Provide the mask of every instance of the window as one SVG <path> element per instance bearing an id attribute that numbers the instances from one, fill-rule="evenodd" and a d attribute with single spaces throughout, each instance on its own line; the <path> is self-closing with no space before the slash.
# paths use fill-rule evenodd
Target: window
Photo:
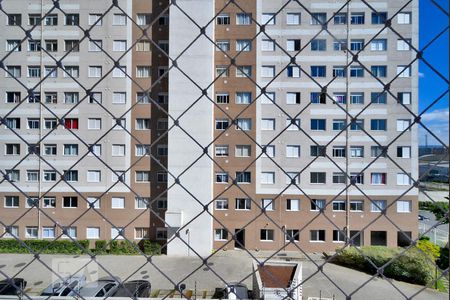
<path id="1" fill-rule="evenodd" d="M 151 48 L 151 45 L 149 41 L 145 40 L 141 40 L 136 43 L 136 51 L 139 52 L 149 52 Z"/>
<path id="2" fill-rule="evenodd" d="M 350 43 L 350 49 L 353 51 L 359 51 L 363 50 L 364 46 L 364 40 L 362 39 L 352 39 Z"/>
<path id="3" fill-rule="evenodd" d="M 326 173 L 324 172 L 311 172 L 310 175 L 310 183 L 313 184 L 325 184 L 326 182 Z"/>
<path id="4" fill-rule="evenodd" d="M 406 185 L 411 185 L 411 181 L 410 176 L 409 174 L 401 173 L 397 173 L 397 185 L 401 185 L 405 186 Z"/>
<path id="5" fill-rule="evenodd" d="M 88 77 L 95 78 L 100 78 L 102 75 L 102 67 L 100 66 L 89 66 L 88 71 Z"/>
<path id="6" fill-rule="evenodd" d="M 21 26 L 22 22 L 21 14 L 8 14 L 7 17 L 7 25 L 12 26 Z"/>
<path id="7" fill-rule="evenodd" d="M 45 50 L 49 52 L 54 52 L 58 51 L 58 47 L 57 40 L 45 40 Z"/>
<path id="8" fill-rule="evenodd" d="M 347 13 L 336 13 L 333 18 L 334 24 L 337 25 L 343 25 L 347 24 Z"/>
<path id="9" fill-rule="evenodd" d="M 299 241 L 299 237 L 300 231 L 296 229 L 286 229 L 285 239 L 286 241 L 297 242 Z"/>
<path id="10" fill-rule="evenodd" d="M 78 26 L 79 24 L 79 14 L 65 14 L 65 25 L 74 26 Z"/>
<path id="11" fill-rule="evenodd" d="M 64 71 L 65 69 L 64 76 L 65 77 L 69 77 L 78 78 L 79 76 L 79 67 L 77 66 L 64 66 Z"/>
<path id="12" fill-rule="evenodd" d="M 229 70 L 227 66 L 216 66 L 216 76 L 219 77 L 228 77 L 229 75 Z M 239 70 L 235 71 L 238 72 L 238 71 Z"/>
<path id="13" fill-rule="evenodd" d="M 167 199 L 163 198 L 162 199 L 158 199 L 157 202 L 157 208 L 160 209 L 167 209 Z"/>
<path id="14" fill-rule="evenodd" d="M 312 92 L 310 95 L 310 99 L 311 103 L 316 104 L 325 104 L 326 102 L 326 93 Z"/>
<path id="15" fill-rule="evenodd" d="M 322 25 L 326 23 L 327 21 L 327 14 L 325 13 L 319 12 L 321 13 L 311 13 L 311 24 L 314 25 Z"/>
<path id="16" fill-rule="evenodd" d="M 265 157 L 271 157 L 271 158 L 275 157 L 275 146 L 273 145 L 263 145 L 263 149 L 265 149 Z"/>
<path id="17" fill-rule="evenodd" d="M 276 23 L 276 15 L 273 13 L 262 13 L 261 24 L 266 25 L 275 25 Z"/>
<path id="18" fill-rule="evenodd" d="M 78 171 L 76 170 L 65 170 L 64 173 L 64 180 L 68 182 L 77 182 L 78 180 Z"/>
<path id="19" fill-rule="evenodd" d="M 55 66 L 45 66 L 44 69 L 44 76 L 47 76 L 49 78 L 57 78 L 57 67 Z"/>
<path id="20" fill-rule="evenodd" d="M 272 104 L 276 102 L 275 95 L 276 95 L 275 92 L 265 92 L 265 93 L 261 95 L 261 104 Z"/>
<path id="21" fill-rule="evenodd" d="M 112 147 L 112 156 L 125 156 L 125 145 L 123 144 L 113 144 Z"/>
<path id="22" fill-rule="evenodd" d="M 401 12 L 397 14 L 397 23 L 400 24 L 411 24 L 411 12 Z"/>
<path id="23" fill-rule="evenodd" d="M 100 228 L 98 227 L 87 227 L 86 230 L 86 239 L 99 239 L 100 237 Z"/>
<path id="24" fill-rule="evenodd" d="M 260 240 L 263 241 L 273 241 L 274 239 L 274 230 L 270 229 L 261 229 L 260 232 Z"/>
<path id="25" fill-rule="evenodd" d="M 333 43 L 333 50 L 336 51 L 345 51 L 347 48 L 347 40 L 334 40 Z"/>
<path id="26" fill-rule="evenodd" d="M 125 78 L 126 76 L 126 66 L 118 66 L 120 67 L 116 67 L 113 69 L 112 76 L 114 78 Z"/>
<path id="27" fill-rule="evenodd" d="M 161 118 L 157 120 L 157 130 L 161 130 L 165 131 L 168 130 L 168 119 L 166 118 Z"/>
<path id="28" fill-rule="evenodd" d="M 399 78 L 406 78 L 411 77 L 411 68 L 410 66 L 400 65 L 401 66 L 397 66 L 397 74 Z"/>
<path id="29" fill-rule="evenodd" d="M 238 157 L 250 157 L 251 153 L 251 146 L 249 145 L 236 145 L 235 150 L 235 156 Z"/>
<path id="30" fill-rule="evenodd" d="M 261 69 L 261 77 L 269 78 L 273 78 L 275 75 L 275 66 L 262 66 Z"/>
<path id="31" fill-rule="evenodd" d="M 300 130 L 300 123 L 301 123 L 300 119 L 287 119 L 286 122 L 287 130 L 289 131 Z"/>
<path id="32" fill-rule="evenodd" d="M 333 77 L 346 77 L 347 72 L 346 71 L 346 67 L 344 66 L 333 66 Z"/>
<path id="33" fill-rule="evenodd" d="M 275 130 L 275 119 L 261 119 L 261 130 Z"/>
<path id="34" fill-rule="evenodd" d="M 411 93 L 409 92 L 399 92 L 397 95 L 397 101 L 402 104 L 407 105 L 411 104 Z"/>
<path id="35" fill-rule="evenodd" d="M 371 95 L 371 103 L 378 104 L 386 104 L 387 102 L 387 93 L 385 92 L 380 92 L 382 93 L 376 92 L 372 92 Z"/>
<path id="36" fill-rule="evenodd" d="M 27 121 L 27 129 L 39 129 L 40 127 L 40 119 L 38 118 L 28 118 Z"/>
<path id="37" fill-rule="evenodd" d="M 398 146 L 397 149 L 397 157 L 402 158 L 411 158 L 411 147 L 407 146 Z"/>
<path id="38" fill-rule="evenodd" d="M 324 146 L 312 145 L 310 147 L 310 154 L 312 157 L 321 156 L 325 156 L 326 152 L 326 148 Z"/>
<path id="39" fill-rule="evenodd" d="M 64 144 L 64 155 L 68 155 L 73 156 L 78 155 L 78 145 L 76 144 Z"/>
<path id="40" fill-rule="evenodd" d="M 151 14 L 147 14 L 139 13 L 136 16 L 136 21 L 137 25 L 142 26 L 149 25 L 151 22 Z"/>
<path id="41" fill-rule="evenodd" d="M 261 184 L 274 184 L 275 182 L 275 173 L 273 172 L 261 172 Z"/>
<path id="42" fill-rule="evenodd" d="M 315 78 L 320 77 L 326 77 L 326 66 L 311 66 L 311 76 Z"/>
<path id="43" fill-rule="evenodd" d="M 25 231 L 25 237 L 28 238 L 33 239 L 38 237 L 38 227 L 34 226 L 26 226 Z"/>
<path id="44" fill-rule="evenodd" d="M 287 42 L 287 46 L 286 50 L 289 51 L 300 51 L 301 49 L 301 40 L 299 39 L 288 39 Z"/>
<path id="45" fill-rule="evenodd" d="M 286 104 L 300 104 L 301 100 L 301 93 L 299 92 L 287 92 L 286 95 Z"/>
<path id="46" fill-rule="evenodd" d="M 57 148 L 56 144 L 44 144 L 44 155 L 57 155 Z"/>
<path id="47" fill-rule="evenodd" d="M 5 196 L 4 201 L 4 207 L 7 208 L 18 208 L 19 206 L 19 196 Z"/>
<path id="48" fill-rule="evenodd" d="M 247 118 L 238 118 L 237 121 L 236 130 L 241 130 L 246 131 L 251 130 L 252 125 L 251 123 L 251 119 Z"/>
<path id="49" fill-rule="evenodd" d="M 298 199 L 286 199 L 286 211 L 299 211 L 300 209 L 300 200 Z"/>
<path id="50" fill-rule="evenodd" d="M 226 172 L 216 172 L 216 183 L 228 183 L 228 173 Z"/>
<path id="51" fill-rule="evenodd" d="M 57 177 L 57 175 L 56 171 L 50 170 L 44 170 L 43 173 L 43 180 L 46 182 L 55 182 Z"/>
<path id="52" fill-rule="evenodd" d="M 19 227 L 17 226 L 9 226 L 5 227 L 5 233 L 3 234 L 3 238 L 7 238 L 18 237 L 19 235 Z"/>
<path id="53" fill-rule="evenodd" d="M 151 123 L 149 118 L 136 118 L 136 130 L 149 130 L 150 128 L 150 123 Z"/>
<path id="54" fill-rule="evenodd" d="M 397 200 L 397 212 L 400 213 L 410 213 L 412 210 L 412 201 L 408 200 Z"/>
<path id="55" fill-rule="evenodd" d="M 300 156 L 300 146 L 298 145 L 287 145 L 286 148 L 286 157 L 295 158 L 301 157 Z"/>
<path id="56" fill-rule="evenodd" d="M 41 75 L 41 68 L 38 66 L 28 66 L 28 77 L 31 78 L 39 78 Z"/>
<path id="57" fill-rule="evenodd" d="M 344 231 L 338 230 L 333 230 L 333 242 L 335 242 L 344 243 L 346 239 L 346 236 Z"/>
<path id="58" fill-rule="evenodd" d="M 372 12 L 372 24 L 377 24 L 375 25 L 384 24 L 387 20 L 387 12 Z"/>
<path id="59" fill-rule="evenodd" d="M 371 212 L 381 212 L 381 211 L 386 209 L 387 205 L 387 201 L 385 200 L 372 200 L 371 203 Z"/>
<path id="60" fill-rule="evenodd" d="M 224 130 L 228 128 L 229 126 L 229 120 L 225 119 L 216 119 L 215 124 L 215 129 L 218 130 Z"/>
<path id="61" fill-rule="evenodd" d="M 126 181 L 125 180 L 125 171 L 119 170 L 113 170 L 112 173 L 112 182 Z"/>
<path id="62" fill-rule="evenodd" d="M 275 51 L 275 44 L 273 40 L 263 39 L 261 42 L 261 50 L 264 51 Z"/>
<path id="63" fill-rule="evenodd" d="M 236 69 L 236 77 L 251 77 L 252 75 L 252 67 L 250 66 L 237 66 Z"/>
<path id="64" fill-rule="evenodd" d="M 22 49 L 21 45 L 21 41 L 19 40 L 7 40 L 6 43 L 6 51 L 10 52 L 12 51 L 16 52 L 20 52 Z"/>
<path id="65" fill-rule="evenodd" d="M 326 120 L 324 119 L 311 119 L 311 130 L 318 131 L 325 131 L 326 129 Z"/>
<path id="66" fill-rule="evenodd" d="M 332 202 L 333 211 L 346 211 L 346 202 L 343 200 L 336 200 Z"/>
<path id="67" fill-rule="evenodd" d="M 216 18 L 216 24 L 219 25 L 230 25 L 230 18 L 229 14 L 219 14 Z"/>
<path id="68" fill-rule="evenodd" d="M 123 52 L 127 50 L 127 44 L 126 40 L 114 40 L 113 43 L 113 51 L 118 52 Z"/>
<path id="69" fill-rule="evenodd" d="M 287 69 L 287 77 L 294 78 L 299 78 L 300 76 L 300 67 L 296 66 L 288 66 Z"/>
<path id="70" fill-rule="evenodd" d="M 346 120 L 342 119 L 333 119 L 332 124 L 333 127 L 331 128 L 335 131 L 340 131 L 345 129 L 346 125 Z"/>
<path id="71" fill-rule="evenodd" d="M 88 170 L 87 173 L 87 182 L 100 182 L 101 180 L 101 171 L 97 170 Z"/>
<path id="72" fill-rule="evenodd" d="M 89 14 L 88 19 L 88 25 L 93 26 L 91 25 L 100 26 L 102 25 L 102 15 L 100 14 Z"/>
<path id="73" fill-rule="evenodd" d="M 371 157 L 386 157 L 387 153 L 387 149 L 386 151 L 380 146 L 371 146 Z"/>
<path id="74" fill-rule="evenodd" d="M 41 45 L 40 41 L 33 40 L 29 40 L 28 43 L 28 51 L 31 52 L 36 52 L 41 51 Z"/>
<path id="75" fill-rule="evenodd" d="M 236 25 L 250 25 L 252 22 L 252 15 L 249 13 L 237 13 L 236 16 Z"/>
<path id="76" fill-rule="evenodd" d="M 372 119 L 371 122 L 371 130 L 378 131 L 386 131 L 387 129 L 387 120 L 385 119 Z"/>
<path id="77" fill-rule="evenodd" d="M 64 230 L 66 231 L 67 235 L 66 234 L 62 235 L 61 239 L 62 238 L 69 238 L 76 239 L 77 237 L 77 227 L 65 227 Z"/>
<path id="78" fill-rule="evenodd" d="M 6 174 L 7 172 L 5 179 L 6 180 L 14 182 L 20 181 L 20 171 L 18 170 L 6 170 Z"/>
<path id="79" fill-rule="evenodd" d="M 371 66 L 371 70 L 372 76 L 379 78 L 385 78 L 387 75 L 387 66 Z"/>
<path id="80" fill-rule="evenodd" d="M 261 205 L 264 210 L 269 211 L 273 211 L 275 209 L 274 206 L 274 200 L 272 199 L 262 199 L 261 201 Z"/>
<path id="81" fill-rule="evenodd" d="M 236 202 L 235 207 L 236 210 L 250 210 L 251 208 L 251 200 L 248 198 L 236 198 Z"/>
<path id="82" fill-rule="evenodd" d="M 126 25 L 127 21 L 127 18 L 125 14 L 114 14 L 113 17 L 113 23 L 112 25 L 118 26 L 122 26 Z"/>
<path id="83" fill-rule="evenodd" d="M 236 40 L 236 51 L 239 51 L 248 52 L 252 50 L 252 44 L 251 40 Z"/>
<path id="84" fill-rule="evenodd" d="M 220 50 L 225 52 L 230 51 L 230 41 L 228 40 L 217 40 L 216 43 L 216 51 L 220 51 Z"/>
<path id="85" fill-rule="evenodd" d="M 54 197 L 45 197 L 44 196 L 43 201 L 42 207 L 45 208 L 56 208 L 56 198 Z"/>
<path id="86" fill-rule="evenodd" d="M 286 172 L 286 184 L 291 185 L 298 185 L 300 182 L 300 174 L 296 172 Z"/>
<path id="87" fill-rule="evenodd" d="M 168 173 L 166 172 L 157 172 L 156 176 L 157 178 L 157 182 L 160 183 L 167 183 L 168 179 Z"/>
<path id="88" fill-rule="evenodd" d="M 42 230 L 42 238 L 55 238 L 55 228 L 53 227 L 43 227 Z"/>
<path id="89" fill-rule="evenodd" d="M 310 230 L 310 241 L 313 242 L 324 242 L 325 240 L 325 230 Z"/>
<path id="90" fill-rule="evenodd" d="M 91 104 L 98 103 L 102 103 L 102 93 L 100 92 L 91 92 L 89 96 L 88 102 Z"/>
<path id="91" fill-rule="evenodd" d="M 216 145 L 215 148 L 215 156 L 218 157 L 227 157 L 229 154 L 229 149 L 228 145 Z"/>
<path id="92" fill-rule="evenodd" d="M 286 16 L 286 24 L 289 25 L 300 25 L 301 23 L 301 14 L 299 13 L 287 13 Z"/>
<path id="93" fill-rule="evenodd" d="M 332 180 L 333 184 L 345 184 L 346 182 L 346 177 L 344 173 L 340 172 L 333 172 L 332 176 Z"/>
<path id="94" fill-rule="evenodd" d="M 56 14 L 48 14 L 44 19 L 44 24 L 47 26 L 54 26 L 58 25 L 58 15 Z"/>
<path id="95" fill-rule="evenodd" d="M 88 118 L 88 129 L 93 130 L 100 130 L 101 128 L 101 119 L 99 118 Z"/>
<path id="96" fill-rule="evenodd" d="M 37 170 L 28 170 L 26 171 L 27 177 L 26 181 L 27 180 L 29 182 L 35 182 L 39 181 L 39 171 Z"/>
<path id="97" fill-rule="evenodd" d="M 364 129 L 364 120 L 360 119 L 357 119 L 353 121 L 352 122 L 350 125 L 350 130 L 353 131 L 362 131 L 360 130 Z"/>
<path id="98" fill-rule="evenodd" d="M 78 207 L 78 198 L 76 197 L 71 196 L 69 197 L 63 197 L 63 208 L 74 208 Z"/>
<path id="99" fill-rule="evenodd" d="M 228 208 L 228 199 L 216 199 L 215 202 L 215 209 L 218 210 L 227 210 Z"/>
<path id="100" fill-rule="evenodd" d="M 124 207 L 125 198 L 121 197 L 112 197 L 111 200 L 111 208 L 114 209 L 123 209 Z"/>
<path id="101" fill-rule="evenodd" d="M 113 104 L 125 104 L 126 102 L 126 92 L 113 92 L 113 96 L 112 101 Z"/>
<path id="102" fill-rule="evenodd" d="M 386 183 L 386 173 L 382 173 L 374 172 L 375 173 L 371 173 L 371 184 L 374 185 L 385 185 Z"/>
<path id="103" fill-rule="evenodd" d="M 400 119 L 396 121 L 397 126 L 397 131 L 400 132 L 408 130 L 410 130 L 411 120 L 405 119 Z"/>
<path id="104" fill-rule="evenodd" d="M 352 66 L 350 69 L 350 77 L 359 78 L 365 77 L 364 76 L 364 69 L 362 67 L 356 66 Z"/>
<path id="105" fill-rule="evenodd" d="M 150 235 L 149 232 L 149 228 L 143 227 L 137 227 L 139 228 L 135 228 L 135 239 L 148 239 Z"/>
<path id="106" fill-rule="evenodd" d="M 235 100 L 236 104 L 250 104 L 252 99 L 252 95 L 251 92 L 237 92 L 236 94 L 236 98 Z"/>
<path id="107" fill-rule="evenodd" d="M 311 51 L 326 51 L 326 40 L 324 39 L 315 39 L 311 40 Z"/>
<path id="108" fill-rule="evenodd" d="M 5 121 L 6 128 L 15 129 L 19 129 L 21 128 L 20 123 L 20 118 L 6 118 L 6 123 Z"/>
<path id="109" fill-rule="evenodd" d="M 151 203 L 150 198 L 146 197 L 135 197 L 135 208 L 138 209 L 146 209 L 150 204 Z"/>
<path id="110" fill-rule="evenodd" d="M 215 241 L 224 241 L 228 240 L 228 233 L 227 229 L 223 229 L 224 228 L 220 229 L 215 229 L 215 233 L 214 238 Z"/>
<path id="111" fill-rule="evenodd" d="M 79 102 L 79 93 L 77 92 L 65 92 L 64 95 L 64 103 L 69 104 L 75 104 Z"/>
<path id="112" fill-rule="evenodd" d="M 237 183 L 243 184 L 247 184 L 251 183 L 251 172 L 246 171 L 244 172 L 236 172 L 236 179 Z"/>
<path id="113" fill-rule="evenodd" d="M 78 40 L 65 40 L 65 51 L 68 52 L 79 52 L 79 45 L 80 41 Z"/>
<path id="114" fill-rule="evenodd" d="M 150 182 L 150 172 L 148 171 L 136 171 L 136 182 Z"/>
<path id="115" fill-rule="evenodd" d="M 167 40 L 158 40 L 158 47 L 161 49 L 160 52 L 161 50 L 166 57 L 169 52 L 169 41 Z"/>
<path id="116" fill-rule="evenodd" d="M 7 77 L 20 78 L 21 76 L 21 67 L 19 66 L 7 66 L 7 71 L 5 75 Z M 17 101 L 18 102 L 21 100 Z"/>
<path id="117" fill-rule="evenodd" d="M 351 93 L 350 96 L 350 103 L 353 104 L 364 104 L 364 93 Z"/>
<path id="118" fill-rule="evenodd" d="M 371 51 L 386 51 L 387 49 L 387 39 L 373 39 L 371 43 Z"/>
<path id="119" fill-rule="evenodd" d="M 364 209 L 364 201 L 362 200 L 351 200 L 350 203 L 350 211 L 357 212 L 362 212 Z"/>
<path id="120" fill-rule="evenodd" d="M 360 25 L 365 23 L 365 14 L 362 12 L 354 12 L 356 13 L 351 13 L 351 19 L 350 17 L 351 23 L 351 24 Z"/>
<path id="121" fill-rule="evenodd" d="M 364 147 L 362 146 L 350 146 L 350 157 L 355 158 L 360 158 L 364 157 Z"/>

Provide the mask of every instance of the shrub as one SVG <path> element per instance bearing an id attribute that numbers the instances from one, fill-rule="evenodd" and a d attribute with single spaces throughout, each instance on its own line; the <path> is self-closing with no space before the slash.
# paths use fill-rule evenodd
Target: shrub
<path id="1" fill-rule="evenodd" d="M 93 251 L 97 254 L 103 254 L 107 253 L 107 241 L 103 240 L 96 240 L 95 243 L 95 251 Z"/>
<path id="2" fill-rule="evenodd" d="M 443 221 L 444 223 L 448 223 L 448 218 L 445 218 L 446 214 L 449 210 L 449 203 L 445 202 L 431 202 L 426 201 L 428 202 L 419 202 L 419 209 L 429 211 L 433 213 L 438 221 Z"/>
<path id="3" fill-rule="evenodd" d="M 161 246 L 159 243 L 153 242 L 149 240 L 142 240 L 140 245 L 143 252 L 148 255 L 157 255 L 161 254 Z"/>
<path id="4" fill-rule="evenodd" d="M 134 242 L 124 241 L 112 240 L 110 246 L 110 253 L 118 255 L 122 254 L 126 255 L 139 254 L 138 250 L 137 249 L 137 244 Z"/>
<path id="5" fill-rule="evenodd" d="M 379 268 L 389 263 L 383 270 L 383 274 L 387 277 L 416 284 L 420 284 L 425 285 L 431 282 L 433 278 L 433 270 L 432 265 L 426 256 L 415 249 L 411 249 L 397 257 L 403 250 L 402 248 L 390 248 L 379 246 L 362 247 L 358 250 L 354 248 L 348 248 L 337 254 L 333 261 L 334 263 L 371 274 L 375 274 Z M 367 257 L 374 265 L 364 258 Z"/>
<path id="6" fill-rule="evenodd" d="M 441 270 L 446 270 L 449 266 L 449 249 L 447 248 L 440 248 L 440 256 L 438 260 L 436 262 L 438 266 Z"/>
<path id="7" fill-rule="evenodd" d="M 417 248 L 419 248 L 424 254 L 428 256 L 430 260 L 435 261 L 439 258 L 440 254 L 440 247 L 430 241 L 429 239 L 420 239 L 417 243 Z"/>

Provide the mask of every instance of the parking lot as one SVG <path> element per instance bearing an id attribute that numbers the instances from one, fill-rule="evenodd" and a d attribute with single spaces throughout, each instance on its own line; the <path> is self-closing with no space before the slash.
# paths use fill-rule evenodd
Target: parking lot
<path id="1" fill-rule="evenodd" d="M 51 273 L 50 268 L 63 276 L 81 270 L 87 278 L 88 282 L 106 276 L 118 276 L 121 280 L 142 279 L 150 281 L 152 285 L 152 295 L 161 298 L 173 289 L 175 284 L 184 283 L 187 289 L 199 298 L 211 298 L 216 287 L 224 287 L 225 282 L 242 281 L 251 289 L 252 285 L 252 261 L 250 256 L 243 252 L 235 251 L 219 252 L 207 261 L 209 268 L 205 266 L 199 258 L 178 258 L 163 256 L 154 257 L 149 263 L 144 257 L 132 256 L 99 256 L 95 262 L 84 256 L 42 255 L 38 260 L 31 255 L 5 254 L 0 255 L 0 280 L 3 273 L 11 277 L 24 277 L 27 281 L 27 293 L 31 295 L 37 295 L 57 277 Z M 331 264 L 324 265 L 324 273 L 317 272 L 317 268 L 314 264 L 295 253 L 289 253 L 278 259 L 289 257 L 303 261 L 303 278 L 307 279 L 303 286 L 304 299 L 321 295 L 326 298 L 345 299 L 343 292 L 347 294 L 353 293 L 352 299 L 400 299 L 405 298 L 402 294 L 410 296 L 421 290 L 423 287 L 396 281 L 388 281 L 376 278 L 365 285 L 362 285 L 372 277 L 366 274 Z M 448 295 L 442 294 L 426 288 L 415 299 L 448 299 Z M 253 253 L 260 259 L 264 259 L 265 252 Z M 312 255 L 318 264 L 322 262 L 319 255 Z"/>

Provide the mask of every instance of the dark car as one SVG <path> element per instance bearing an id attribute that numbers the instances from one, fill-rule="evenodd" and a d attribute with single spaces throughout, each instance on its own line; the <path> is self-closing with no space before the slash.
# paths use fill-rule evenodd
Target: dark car
<path id="1" fill-rule="evenodd" d="M 114 297 L 139 297 L 148 298 L 150 297 L 151 287 L 151 283 L 145 280 L 134 280 L 132 281 L 128 281 L 124 283 L 119 288 L 113 296 Z"/>
<path id="2" fill-rule="evenodd" d="M 22 294 L 27 284 L 27 283 L 24 279 L 20 278 L 13 278 L 10 280 L 4 280 L 0 281 L 0 295 L 18 295 Z"/>

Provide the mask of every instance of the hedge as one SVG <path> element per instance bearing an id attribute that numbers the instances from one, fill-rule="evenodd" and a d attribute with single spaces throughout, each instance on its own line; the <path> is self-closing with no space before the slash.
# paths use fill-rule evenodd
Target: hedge
<path id="1" fill-rule="evenodd" d="M 379 268 L 392 260 L 395 256 L 395 259 L 384 269 L 383 273 L 386 277 L 415 284 L 425 285 L 429 283 L 433 280 L 433 265 L 427 256 L 416 249 L 412 248 L 405 252 L 400 256 L 396 257 L 404 248 L 389 248 L 381 246 L 367 246 L 362 247 L 358 250 L 354 248 L 347 248 L 336 255 L 332 261 L 337 264 L 371 274 L 376 274 L 377 270 L 365 257 L 369 259 Z M 363 256 L 360 252 L 364 254 Z"/>
<path id="2" fill-rule="evenodd" d="M 148 255 L 157 255 L 161 254 L 161 247 L 158 243 L 147 240 L 143 240 L 136 244 L 135 242 L 121 241 L 113 240 L 115 241 L 95 240 L 95 248 L 90 250 L 93 253 L 99 255 L 104 254 L 127 255 L 136 255 L 140 253 L 138 249 Z M 34 251 L 43 253 L 44 254 L 69 254 L 71 255 L 87 253 L 89 249 L 89 240 L 77 240 L 78 245 L 74 242 L 70 240 L 58 240 L 54 241 L 50 240 L 23 240 L 22 242 Z M 27 247 L 23 246 L 20 241 L 13 239 L 0 239 L 0 253 L 30 253 Z M 83 251 L 79 246 L 79 245 L 83 247 Z"/>

